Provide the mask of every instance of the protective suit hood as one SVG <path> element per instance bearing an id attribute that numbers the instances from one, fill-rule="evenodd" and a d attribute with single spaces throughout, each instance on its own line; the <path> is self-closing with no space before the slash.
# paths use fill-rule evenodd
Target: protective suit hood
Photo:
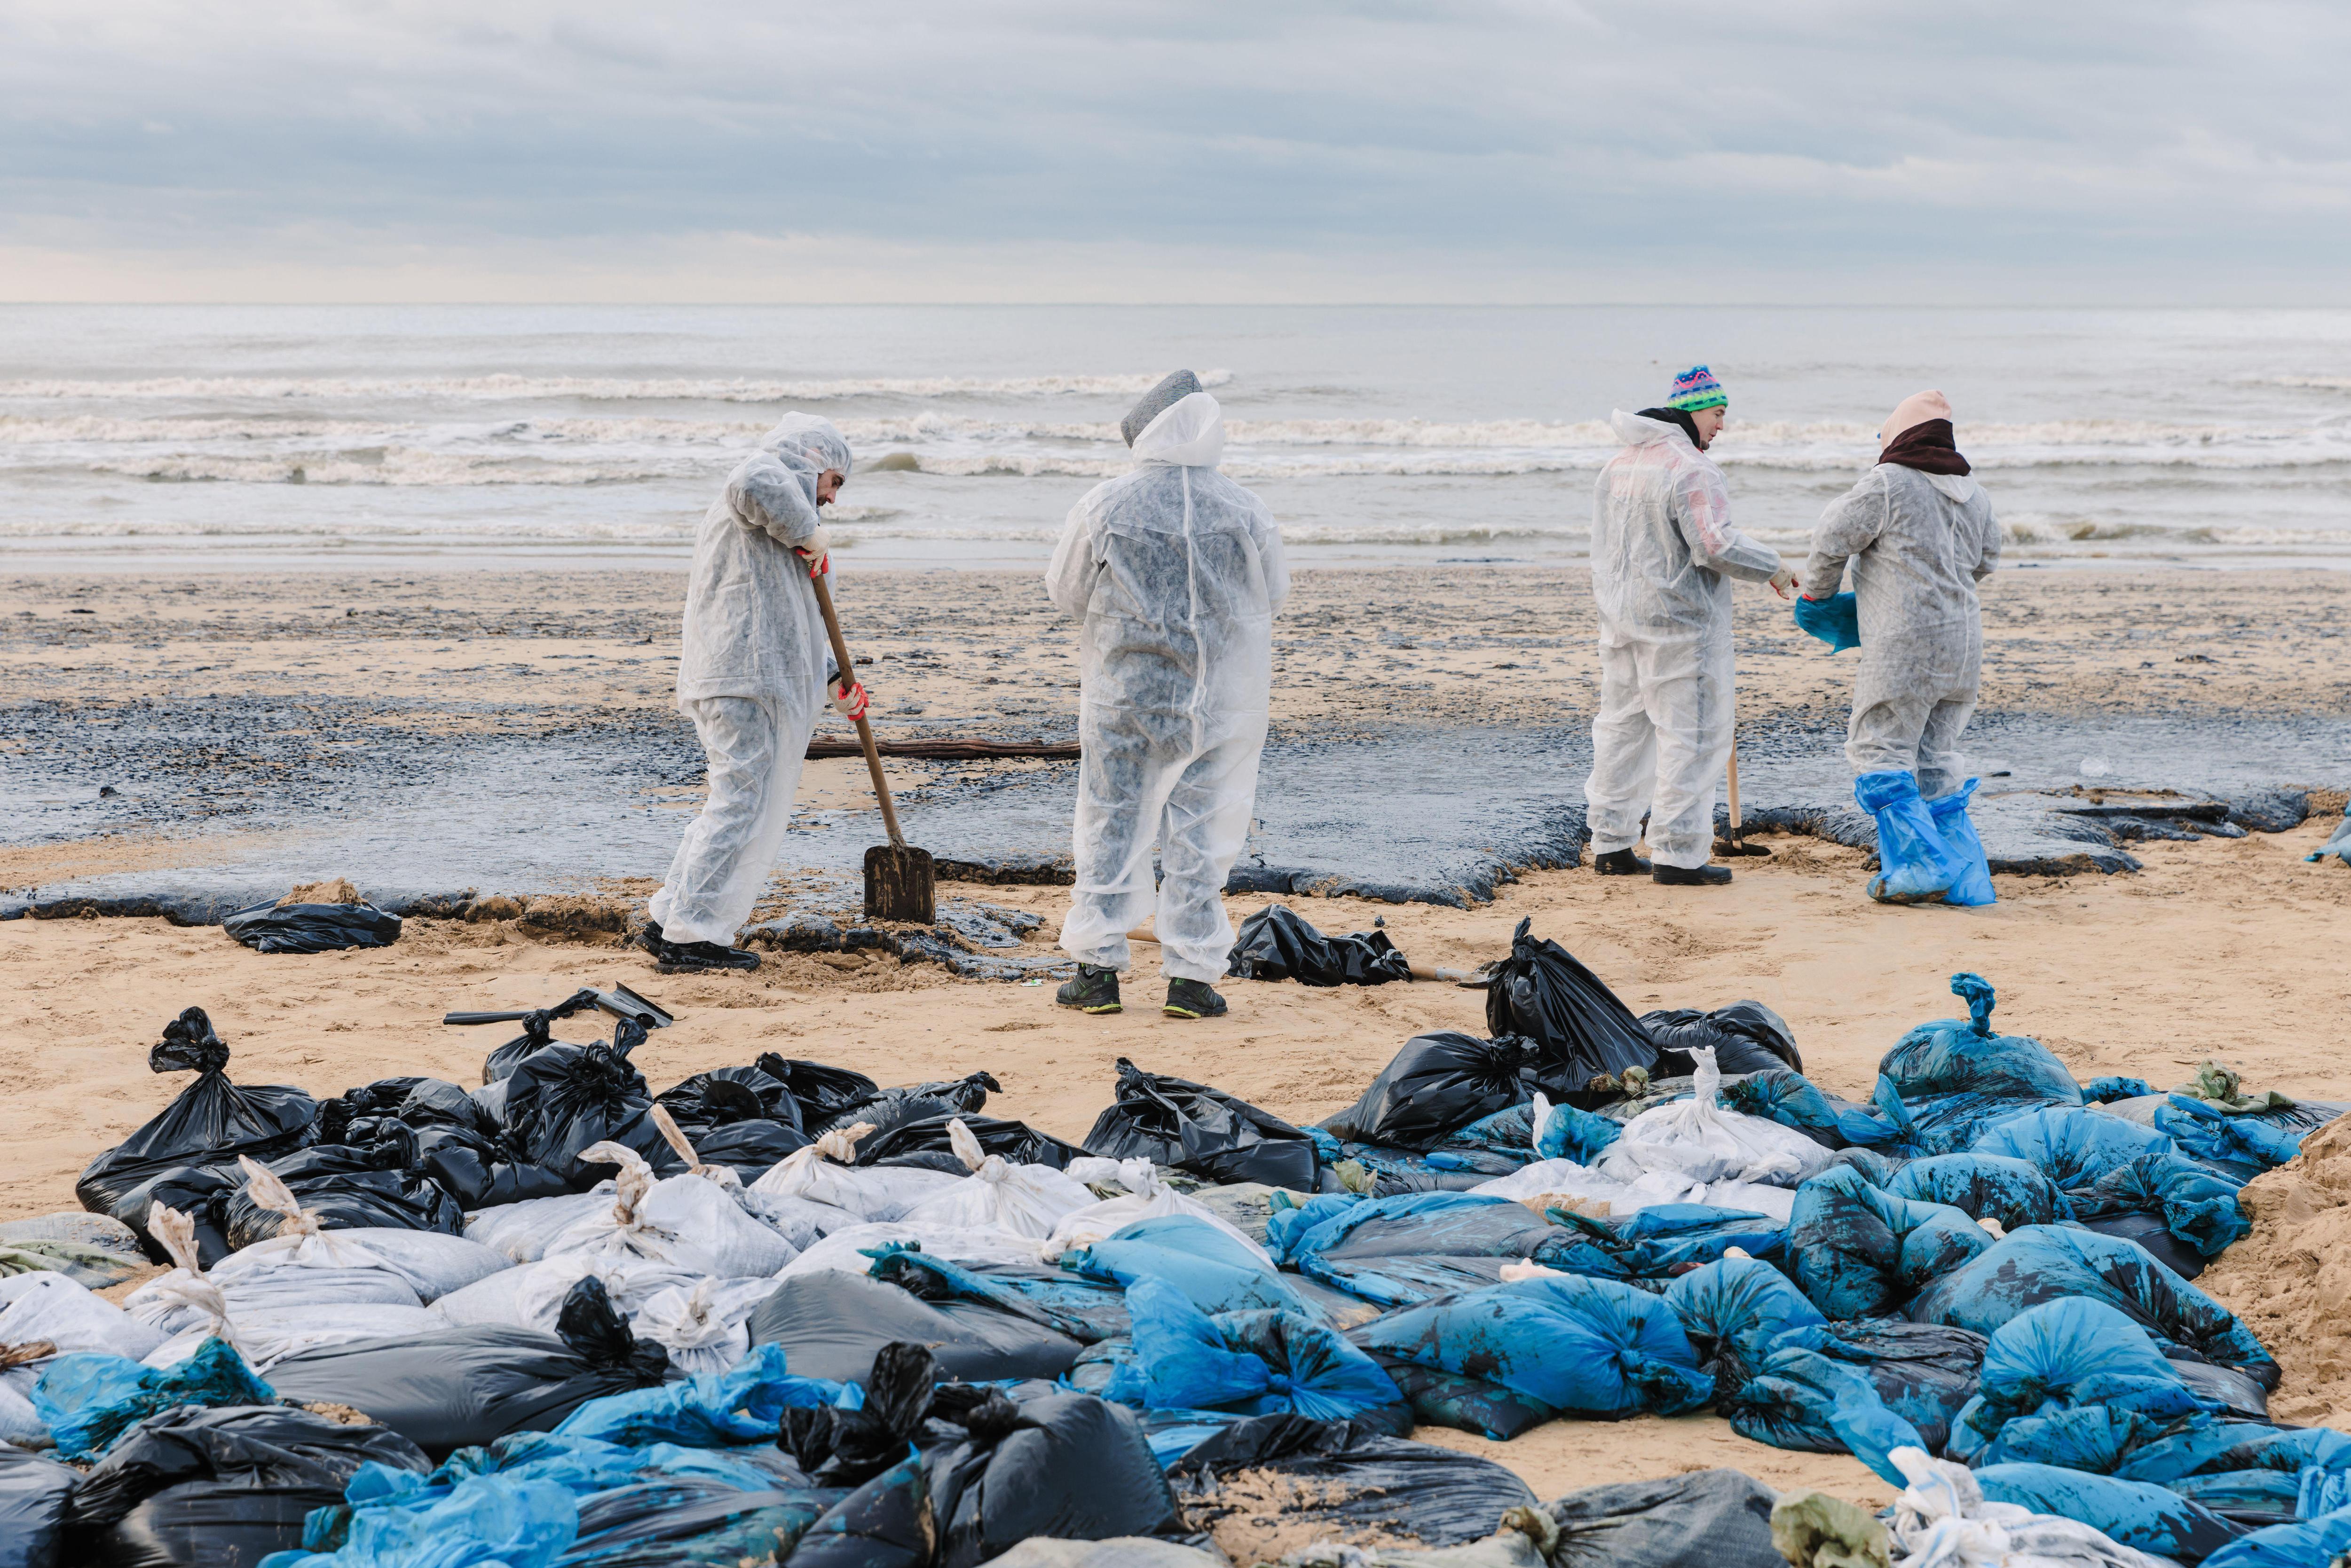
<path id="1" fill-rule="evenodd" d="M 1957 504 L 1964 506 L 1978 493 L 1980 487 L 1970 476 L 1954 475 L 1925 474 L 1924 477 L 1938 491 Z"/>
<path id="2" fill-rule="evenodd" d="M 1621 442 L 1627 446 L 1644 445 L 1677 436 L 1687 444 L 1689 437 L 1678 426 L 1619 409 L 1612 412 L 1611 427 Z"/>
<path id="3" fill-rule="evenodd" d="M 851 447 L 834 424 L 828 419 L 795 411 L 785 415 L 760 441 L 760 446 L 793 470 L 818 474 L 830 469 L 849 476 L 854 464 Z"/>
<path id="4" fill-rule="evenodd" d="M 1211 394 L 1201 392 L 1188 394 L 1160 413 L 1137 436 L 1133 446 L 1137 458 L 1146 464 L 1214 467 L 1219 463 L 1225 436 L 1220 406 Z"/>

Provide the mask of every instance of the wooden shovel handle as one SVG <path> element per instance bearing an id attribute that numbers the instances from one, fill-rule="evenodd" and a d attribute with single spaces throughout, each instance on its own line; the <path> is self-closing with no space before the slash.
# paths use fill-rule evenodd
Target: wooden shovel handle
<path id="1" fill-rule="evenodd" d="M 877 748 L 867 719 L 860 716 L 854 722 L 890 841 L 893 847 L 903 852 L 905 847 Z M 831 650 L 844 687 L 855 682 L 853 664 L 845 644 L 824 574 L 812 576 L 810 580 L 830 639 Z"/>

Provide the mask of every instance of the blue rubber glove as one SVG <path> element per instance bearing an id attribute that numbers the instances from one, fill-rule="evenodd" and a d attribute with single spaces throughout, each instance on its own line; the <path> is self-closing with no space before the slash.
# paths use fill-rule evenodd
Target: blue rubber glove
<path id="1" fill-rule="evenodd" d="M 1795 620 L 1800 628 L 1814 637 L 1829 643 L 1833 653 L 1862 645 L 1857 624 L 1857 605 L 1855 594 L 1846 591 L 1824 600 L 1800 596 L 1793 607 Z"/>

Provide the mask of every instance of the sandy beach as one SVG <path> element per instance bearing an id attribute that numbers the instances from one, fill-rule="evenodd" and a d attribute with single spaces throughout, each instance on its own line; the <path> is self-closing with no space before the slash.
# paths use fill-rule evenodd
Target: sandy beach
<path id="1" fill-rule="evenodd" d="M 878 955 L 771 953 L 753 977 L 663 977 L 610 934 L 526 919 L 413 920 L 393 948 L 302 958 L 256 956 L 212 929 L 129 918 L 0 922 L 0 1089 L 20 1113 L 0 1192 L 8 1217 L 68 1207 L 80 1166 L 164 1105 L 184 1081 L 147 1072 L 146 1049 L 179 1009 L 204 1006 L 235 1053 L 231 1076 L 331 1093 L 394 1072 L 476 1081 L 486 1039 L 437 1024 L 444 1009 L 541 1006 L 584 984 L 626 980 L 680 1015 L 634 1058 L 654 1086 L 772 1049 L 905 1082 L 989 1070 L 1005 1086 L 988 1109 L 1077 1140 L 1110 1098 L 1116 1058 L 1214 1083 L 1298 1122 L 1336 1111 L 1416 1031 L 1482 1026 L 1482 994 L 1433 984 L 1341 990 L 1233 982 L 1228 1019 L 1182 1025 L 1144 1009 L 1096 1019 L 1056 1009 L 1048 987 L 972 980 Z M 1861 852 L 1785 837 L 1726 890 L 1704 894 L 1599 879 L 1587 870 L 1538 872 L 1473 909 L 1310 899 L 1302 912 L 1325 929 L 1385 928 L 1415 960 L 1466 967 L 1502 953 L 1519 919 L 1574 951 L 1638 1010 L 1761 998 L 1791 1020 L 1813 1077 L 1833 1092 L 1865 1096 L 1879 1056 L 1911 1024 L 1959 1011 L 1947 977 L 1970 968 L 1999 987 L 2001 1025 L 2043 1040 L 2080 1077 L 2121 1072 L 2173 1083 L 2215 1056 L 2291 1094 L 2351 1099 L 2351 1040 L 2336 949 L 2351 902 L 2351 875 L 2303 862 L 2342 809 L 2343 759 L 2312 756 L 2314 816 L 2294 832 L 2137 846 L 2146 869 L 2131 876 L 1999 877 L 2000 904 L 1985 910 L 1876 908 L 1860 897 Z M 680 579 L 632 573 L 495 580 L 415 577 L 22 580 L 0 634 L 24 706 L 89 725 L 156 703 L 195 712 L 252 695 L 401 700 L 463 733 L 603 720 L 664 726 Z M 1987 603 L 1987 709 L 2325 716 L 2351 705 L 2351 664 L 2334 653 L 2351 619 L 2351 580 L 2305 576 L 2042 572 L 2004 578 Z M 1461 725 L 1562 724 L 1590 708 L 1590 603 L 1578 573 L 1306 573 L 1280 629 L 1276 727 L 1321 727 L 1431 711 Z M 1075 695 L 1074 638 L 1022 576 L 849 574 L 840 588 L 890 734 L 1066 732 Z M 1422 1437 L 1492 1452 L 1547 1497 L 1573 1485 L 1732 1463 L 1776 1485 L 1816 1484 L 1875 1505 L 1891 1493 L 1849 1457 L 1798 1455 L 1747 1443 L 1709 1416 L 1607 1425 L 1559 1421 L 1506 1446 L 1437 1430 Z M 1759 597 L 1741 596 L 1742 701 L 1780 744 L 1833 745 L 1848 675 Z M 105 869 L 167 868 L 243 830 L 235 796 L 220 813 L 0 849 L 0 884 Z M 2351 1426 L 2320 1369 L 2289 1364 L 2280 1417 Z M 1049 941 L 1062 895 L 1050 886 L 961 887 L 952 892 L 1044 915 Z M 854 800 L 857 763 L 811 763 L 804 798 Z M 651 883 L 616 875 L 608 894 L 640 898 Z M 252 772 L 230 785 L 266 798 L 273 781 Z M 937 770 L 905 763 L 904 782 L 919 789 Z M 791 905 L 789 865 L 768 908 Z M 1236 921 L 1267 899 L 1232 897 Z M 1133 993 L 1156 984 L 1146 956 Z"/>

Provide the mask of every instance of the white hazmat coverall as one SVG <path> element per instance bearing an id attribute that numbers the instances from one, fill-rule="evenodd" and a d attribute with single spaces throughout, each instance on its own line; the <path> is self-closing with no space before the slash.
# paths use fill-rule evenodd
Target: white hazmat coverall
<path id="1" fill-rule="evenodd" d="M 1154 915 L 1166 976 L 1214 984 L 1225 973 L 1234 933 L 1221 902 L 1225 880 L 1247 837 L 1268 719 L 1271 623 L 1290 589 L 1278 528 L 1259 497 L 1216 471 L 1224 441 L 1220 407 L 1207 392 L 1194 392 L 1164 410 L 1134 441 L 1139 467 L 1089 492 L 1072 510 L 1045 580 L 1050 600 L 1063 613 L 1082 617 L 1080 772 L 1074 836 L 1075 887 L 1060 938 L 1062 948 L 1087 964 L 1124 971 L 1129 964 L 1127 931 Z M 1165 878 L 1155 897 L 1151 862 L 1155 840 Z"/>
<path id="2" fill-rule="evenodd" d="M 1722 473 L 1678 425 L 1617 410 L 1611 423 L 1625 447 L 1604 465 L 1597 481 L 1590 554 L 1600 625 L 1601 692 L 1593 729 L 1594 762 L 1586 789 L 1593 854 L 1630 849 L 1640 836 L 1642 811 L 1650 813 L 1646 839 L 1654 861 L 1684 869 L 1704 865 L 1710 856 L 1716 786 L 1730 752 L 1734 711 L 1730 578 L 1767 582 L 1781 565 L 1778 553 L 1732 528 Z"/>
<path id="3" fill-rule="evenodd" d="M 761 450 L 737 467 L 699 526 L 685 607 L 676 700 L 695 725 L 707 757 L 708 793 L 704 809 L 689 827 L 648 913 L 669 942 L 731 945 L 764 888 L 784 835 L 809 741 L 827 696 L 828 640 L 804 560 L 791 547 L 812 539 L 820 526 L 816 486 L 823 470 L 851 471 L 851 449 L 829 420 L 791 413 L 763 439 Z"/>
<path id="4" fill-rule="evenodd" d="M 1963 782 L 1963 762 L 1956 747 L 1977 703 L 1981 657 L 1980 604 L 1977 584 L 1997 566 L 2001 537 L 1988 496 L 1969 476 L 1928 474 L 1898 464 L 1882 463 L 1825 510 L 1801 580 L 1815 599 L 1834 593 L 1850 559 L 1861 642 L 1846 748 L 1847 759 L 1858 775 L 1890 769 L 1915 772 L 1922 799 L 1949 795 Z"/>

